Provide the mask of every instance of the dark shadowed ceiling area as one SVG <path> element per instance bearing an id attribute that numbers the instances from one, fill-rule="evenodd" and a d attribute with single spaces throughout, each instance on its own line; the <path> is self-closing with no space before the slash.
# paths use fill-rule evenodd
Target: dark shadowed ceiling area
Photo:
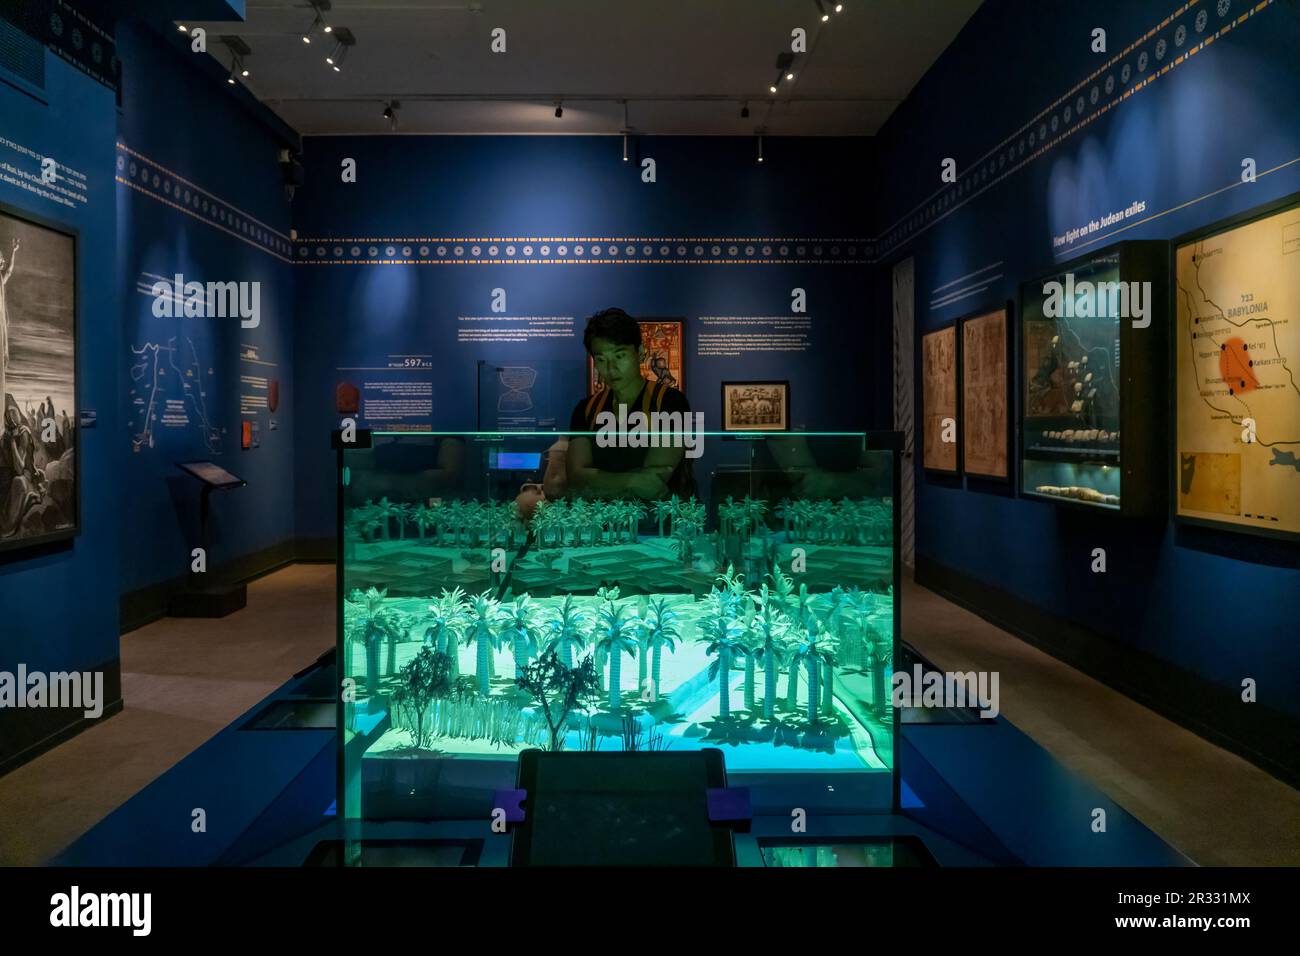
<path id="1" fill-rule="evenodd" d="M 238 37 L 249 51 L 241 60 L 249 75 L 237 79 L 300 133 L 387 133 L 395 127 L 383 114 L 385 103 L 397 99 L 396 132 L 459 134 L 615 133 L 625 127 L 648 134 L 740 135 L 762 130 L 775 135 L 873 135 L 979 6 L 979 0 L 846 0 L 837 14 L 834 0 L 572 0 L 483 0 L 457 3 L 438 0 L 333 0 L 319 5 L 330 35 L 317 28 L 310 45 L 301 41 L 316 17 L 308 0 L 248 0 L 246 23 L 188 23 L 208 29 L 208 52 L 229 69 L 233 50 L 221 37 Z M 790 51 L 794 29 L 805 29 L 807 52 L 795 55 L 788 80 L 777 67 L 777 55 Z M 337 72 L 325 60 L 349 33 L 354 40 Z M 493 52 L 494 30 L 504 30 L 505 52 Z"/>

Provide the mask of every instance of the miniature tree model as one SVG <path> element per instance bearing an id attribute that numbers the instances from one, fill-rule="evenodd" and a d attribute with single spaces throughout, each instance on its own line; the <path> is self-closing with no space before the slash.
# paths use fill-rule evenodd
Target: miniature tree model
<path id="1" fill-rule="evenodd" d="M 396 647 L 406 635 L 409 629 L 415 622 L 415 618 L 411 615 L 386 609 L 380 611 L 376 619 L 376 623 L 386 639 L 388 652 L 386 665 L 384 673 L 391 676 L 397 672 L 396 659 Z"/>
<path id="2" fill-rule="evenodd" d="M 544 550 L 546 546 L 546 534 L 556 526 L 555 520 L 558 516 L 554 503 L 543 499 L 537 503 L 533 513 L 530 528 L 539 550 Z"/>
<path id="3" fill-rule="evenodd" d="M 398 524 L 398 535 L 399 539 L 404 539 L 407 525 L 413 518 L 414 510 L 413 505 L 406 503 L 394 505 L 394 509 L 393 516 L 396 520 Z"/>
<path id="4" fill-rule="evenodd" d="M 376 692 L 379 674 L 378 659 L 379 640 L 384 631 L 377 620 L 381 612 L 383 602 L 386 597 L 386 588 L 381 590 L 371 587 L 364 593 L 355 588 L 349 596 L 348 602 L 353 605 L 362 616 L 360 629 L 361 639 L 366 648 L 366 689 L 368 694 Z"/>
<path id="5" fill-rule="evenodd" d="M 609 698 L 610 711 L 617 712 L 621 706 L 621 659 L 624 652 L 635 656 L 637 650 L 636 633 L 641 624 L 626 604 L 621 606 L 611 602 L 606 607 L 602 608 L 596 633 L 596 650 L 608 654 L 610 673 Z"/>
<path id="6" fill-rule="evenodd" d="M 705 616 L 700 620 L 698 641 L 706 644 L 706 654 L 718 656 L 709 667 L 709 679 L 717 678 L 719 694 L 719 717 L 723 720 L 730 719 L 730 700 L 729 696 L 731 660 L 734 654 L 744 652 L 742 641 L 745 626 L 729 613 L 720 592 L 714 590 L 707 598 L 709 606 Z"/>
<path id="7" fill-rule="evenodd" d="M 672 535 L 677 545 L 678 555 L 687 567 L 692 563 L 694 538 L 703 531 L 705 515 L 704 506 L 694 499 L 682 502 L 673 518 Z"/>
<path id="8" fill-rule="evenodd" d="M 511 640 L 516 679 L 520 675 L 522 666 L 529 662 L 538 649 L 539 611 L 528 595 L 523 594 L 505 608 L 506 616 L 506 625 L 501 637 Z"/>
<path id="9" fill-rule="evenodd" d="M 658 535 L 662 538 L 665 533 L 664 527 L 666 519 L 670 519 L 676 511 L 679 501 L 675 494 L 669 499 L 658 499 L 652 504 L 653 516 L 658 526 Z"/>
<path id="10" fill-rule="evenodd" d="M 405 709 L 411 719 L 410 732 L 415 749 L 424 749 L 426 735 L 424 725 L 424 717 L 433 699 L 448 693 L 451 687 L 450 658 L 427 647 L 422 647 L 415 657 L 402 666 L 392 698 L 393 707 Z"/>
<path id="11" fill-rule="evenodd" d="M 477 652 L 476 673 L 479 693 L 483 696 L 490 694 L 489 671 L 492 652 L 502 647 L 502 636 L 494 628 L 503 621 L 499 608 L 499 602 L 492 596 L 493 592 L 489 589 L 475 596 L 469 603 L 469 626 L 463 638 L 465 643 L 475 642 Z"/>
<path id="12" fill-rule="evenodd" d="M 427 529 L 431 527 L 435 524 L 435 518 L 433 513 L 427 505 L 421 504 L 414 508 L 412 515 L 412 521 L 416 525 L 419 540 L 424 541 Z"/>
<path id="13" fill-rule="evenodd" d="M 450 591 L 444 588 L 440 597 L 436 599 L 431 598 L 424 621 L 428 624 L 423 640 L 439 653 L 446 654 L 450 659 L 450 671 L 453 682 L 459 675 L 458 646 L 461 639 L 461 633 L 467 622 L 467 604 L 464 591 L 458 587 Z"/>
<path id="14" fill-rule="evenodd" d="M 623 515 L 627 528 L 627 541 L 635 544 L 639 524 L 647 516 L 647 507 L 639 501 L 630 501 L 626 503 Z"/>
<path id="15" fill-rule="evenodd" d="M 788 497 L 780 500 L 774 512 L 777 516 L 781 518 L 783 523 L 783 531 L 787 539 L 790 540 L 793 515 L 792 502 Z"/>
<path id="16" fill-rule="evenodd" d="M 580 651 L 588 644 L 592 621 L 587 612 L 574 603 L 573 595 L 565 595 L 564 600 L 549 623 L 551 634 L 546 646 L 547 652 L 558 652 L 562 663 L 567 668 L 572 668 L 575 649 Z"/>
<path id="17" fill-rule="evenodd" d="M 744 709 L 752 715 L 756 709 L 755 699 L 756 667 L 761 642 L 752 627 L 755 607 L 746 599 L 743 613 L 741 617 L 743 628 L 740 641 L 745 659 L 744 700 Z"/>
<path id="18" fill-rule="evenodd" d="M 574 668 L 567 667 L 559 659 L 554 650 L 548 650 L 545 654 L 525 667 L 516 684 L 537 701 L 550 733 L 550 750 L 560 751 L 562 743 L 561 734 L 573 709 L 596 693 L 598 684 L 591 656 L 586 657 Z"/>
<path id="19" fill-rule="evenodd" d="M 764 672 L 764 717 L 769 720 L 774 719 L 778 670 L 786 655 L 785 645 L 790 626 L 790 622 L 780 607 L 776 595 L 764 584 L 756 598 L 756 612 L 749 625 L 754 637 L 754 650 L 762 655 Z"/>
<path id="20" fill-rule="evenodd" d="M 794 652 L 795 660 L 803 662 L 807 675 L 808 689 L 807 718 L 810 723 L 817 723 L 821 703 L 820 686 L 820 678 L 823 660 L 822 651 L 818 646 L 818 639 L 824 633 L 824 625 L 813 615 L 806 622 L 806 638 Z"/>
<path id="21" fill-rule="evenodd" d="M 681 637 L 678 622 L 679 615 L 668 605 L 667 597 L 662 597 L 650 602 L 644 615 L 644 629 L 647 652 L 651 655 L 650 675 L 652 699 L 658 699 L 660 686 L 661 664 L 661 654 L 664 647 L 675 653 L 676 643 Z"/>

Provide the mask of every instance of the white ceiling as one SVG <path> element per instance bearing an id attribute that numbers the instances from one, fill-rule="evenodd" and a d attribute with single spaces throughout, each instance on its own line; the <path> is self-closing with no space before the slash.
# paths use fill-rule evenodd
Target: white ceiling
<path id="1" fill-rule="evenodd" d="M 302 134 L 391 132 L 382 112 L 384 100 L 400 100 L 397 132 L 455 134 L 593 134 L 618 132 L 624 125 L 624 98 L 631 129 L 648 134 L 744 135 L 762 127 L 773 135 L 873 135 L 980 5 L 978 0 L 844 0 L 844 10 L 823 24 L 815 0 L 482 0 L 456 3 L 439 0 L 333 0 L 325 21 L 350 30 L 357 40 L 337 74 L 324 61 L 335 41 L 319 35 L 309 47 L 300 38 L 314 16 L 306 0 L 248 0 L 246 23 L 194 23 L 209 30 L 209 52 L 228 67 L 231 57 L 217 36 L 237 34 L 249 45 L 247 88 Z M 793 28 L 806 28 L 809 53 L 796 57 L 794 78 L 773 97 L 767 88 L 777 78 L 776 56 L 790 47 Z M 492 30 L 505 28 L 507 52 L 491 52 Z M 563 102 L 563 118 L 553 116 L 557 100 Z M 743 102 L 749 101 L 750 117 L 740 118 Z"/>

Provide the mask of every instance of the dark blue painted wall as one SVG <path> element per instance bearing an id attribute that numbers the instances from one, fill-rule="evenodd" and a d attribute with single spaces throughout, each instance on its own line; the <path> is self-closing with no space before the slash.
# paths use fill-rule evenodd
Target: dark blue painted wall
<path id="1" fill-rule="evenodd" d="M 1134 50 L 1127 49 L 1185 4 L 1172 2 L 1018 3 L 990 0 L 981 9 L 878 136 L 882 175 L 880 231 L 885 262 L 915 256 L 918 335 L 968 313 L 1015 297 L 1019 284 L 1060 262 L 1120 239 L 1166 239 L 1300 190 L 1300 8 L 1290 0 L 1261 4 L 1204 2 L 1191 5 Z M 1049 612 L 1234 689 L 1245 676 L 1259 680 L 1261 703 L 1300 714 L 1300 645 L 1295 641 L 1300 600 L 1300 560 L 1296 546 L 1225 533 L 1194 531 L 1163 520 L 1152 527 L 1104 515 L 1082 515 L 1048 504 L 919 478 L 917 482 L 917 555 L 1017 596 Z M 1052 239 L 1073 227 L 1139 200 L 1146 202 L 1145 223 L 1054 249 Z M 987 290 L 947 306 L 930 307 L 936 288 L 996 262 Z M 1219 37 L 1103 113 L 1103 107 L 1221 30 Z M 940 191 L 940 161 L 955 157 L 962 179 Z M 1093 54 L 1089 48 L 1093 27 L 1108 29 L 1109 55 Z M 1255 184 L 1240 184 L 1241 160 L 1253 156 L 1262 175 Z M 1090 573 L 1092 548 L 1107 548 L 1109 573 Z M 1083 126 L 1076 106 L 1084 97 Z"/>
<path id="2" fill-rule="evenodd" d="M 311 539 L 333 535 L 333 461 L 327 435 L 339 422 L 333 396 L 339 367 L 373 367 L 391 353 L 433 353 L 434 429 L 471 430 L 476 427 L 477 360 L 585 359 L 580 336 L 584 317 L 613 304 L 641 316 L 682 316 L 686 321 L 685 391 L 695 410 L 704 411 L 706 428 L 718 429 L 722 380 L 790 379 L 793 424 L 805 428 L 863 428 L 889 422 L 888 318 L 873 312 L 863 235 L 869 214 L 871 144 L 866 140 L 766 140 L 764 164 L 756 163 L 756 141 L 736 138 L 647 138 L 634 143 L 630 162 L 621 161 L 622 139 L 613 137 L 312 137 L 305 140 L 306 185 L 295 198 L 295 224 L 300 236 L 296 313 L 298 535 Z M 726 358 L 695 355 L 701 315 L 788 316 L 793 287 L 807 290 L 812 350 L 798 355 L 775 353 Z M 686 263 L 454 264 L 445 260 L 472 257 L 472 249 L 536 248 L 603 243 L 622 236 L 621 251 L 685 247 L 688 261 L 702 244 L 705 259 L 743 258 L 751 245 L 754 259 L 779 258 L 782 243 L 792 256 L 856 259 L 862 263 Z M 575 316 L 577 337 L 513 344 L 459 343 L 458 315 L 489 316 L 493 288 L 507 290 L 507 315 Z M 349 264 L 354 246 L 361 258 L 409 258 L 414 264 Z M 642 183 L 639 158 L 656 160 L 657 183 Z M 357 160 L 357 183 L 341 182 L 342 159 Z M 707 451 L 696 472 L 705 474 L 714 460 Z M 581 394 L 566 401 L 564 415 Z"/>
<path id="3" fill-rule="evenodd" d="M 122 339 L 115 307 L 116 290 L 113 161 L 115 122 L 114 93 L 52 54 L 46 53 L 44 102 L 0 81 L 0 136 L 37 154 L 28 156 L 0 143 L 0 161 L 15 168 L 24 180 L 40 182 L 40 156 L 48 156 L 86 175 L 86 201 L 70 208 L 0 179 L 0 201 L 79 233 L 77 271 L 79 293 L 78 388 L 81 407 L 98 411 L 97 428 L 81 431 L 78 440 L 82 485 L 81 534 L 71 542 L 30 551 L 0 553 L 0 671 L 13 672 L 20 662 L 32 670 L 93 670 L 115 665 L 118 656 L 117 571 L 119 560 L 119 526 L 116 506 L 122 456 L 118 435 L 117 368 L 101 358 L 119 353 Z M 0 758 L 9 756 L 25 742 L 9 739 L 0 746 Z M 68 723 L 80 718 L 80 712 L 69 712 Z"/>
<path id="4" fill-rule="evenodd" d="M 121 583 L 124 594 L 188 573 L 191 548 L 198 546 L 198 482 L 175 469 L 176 460 L 210 459 L 248 481 L 248 487 L 215 495 L 209 534 L 209 568 L 293 540 L 292 278 L 288 252 L 290 204 L 283 190 L 275 137 L 240 104 L 239 91 L 200 67 L 207 55 L 178 50 L 142 24 L 127 21 L 117 27 L 118 50 L 123 63 L 123 101 L 118 130 L 118 271 L 122 300 L 119 322 L 125 339 L 114 361 L 122 378 L 120 443 L 125 447 L 121 509 L 127 537 L 148 542 L 123 552 Z M 236 318 L 167 318 L 153 315 L 152 282 L 179 272 L 188 280 L 260 283 L 260 326 L 245 330 Z M 142 435 L 153 380 L 152 351 L 132 352 L 172 342 L 178 350 L 159 394 L 184 400 L 191 425 L 181 428 L 165 428 L 160 417 L 152 423 L 153 446 Z M 244 374 L 279 380 L 279 410 L 254 412 L 260 448 L 240 450 L 241 389 Z M 194 358 L 199 368 L 187 391 L 178 380 Z M 239 360 L 247 346 L 255 347 L 258 363 Z M 203 419 L 217 435 L 210 441 Z"/>

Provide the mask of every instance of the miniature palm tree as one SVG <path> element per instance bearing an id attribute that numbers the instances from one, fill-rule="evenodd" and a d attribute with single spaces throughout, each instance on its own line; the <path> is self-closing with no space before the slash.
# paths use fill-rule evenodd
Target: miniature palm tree
<path id="1" fill-rule="evenodd" d="M 561 748 L 563 739 L 561 735 L 574 708 L 597 693 L 598 684 L 591 656 L 585 657 L 575 669 L 565 666 L 552 648 L 537 660 L 527 665 L 516 683 L 522 690 L 532 695 L 537 702 L 550 732 L 550 749 L 558 752 Z"/>
<path id="2" fill-rule="evenodd" d="M 446 654 L 450 659 L 450 669 L 453 682 L 459 675 L 459 659 L 458 648 L 463 630 L 468 621 L 465 592 L 459 587 L 449 591 L 444 587 L 440 598 L 431 599 L 424 619 L 428 626 L 424 635 L 424 641 L 440 653 Z"/>
<path id="3" fill-rule="evenodd" d="M 407 634 L 410 628 L 415 622 L 415 618 L 411 615 L 386 609 L 379 612 L 376 622 L 387 641 L 387 659 L 384 674 L 391 676 L 397 672 L 396 659 L 396 652 L 397 646 Z"/>
<path id="4" fill-rule="evenodd" d="M 624 517 L 627 527 L 627 540 L 634 543 L 637 538 L 637 532 L 639 524 L 647 515 L 648 511 L 646 505 L 639 501 L 628 501 L 625 506 Z"/>
<path id="5" fill-rule="evenodd" d="M 445 506 L 444 512 L 447 530 L 452 533 L 452 544 L 455 548 L 461 545 L 461 533 L 465 508 L 465 503 L 458 500 L 451 502 Z"/>
<path id="6" fill-rule="evenodd" d="M 657 699 L 659 695 L 661 672 L 661 654 L 664 647 L 675 653 L 676 642 L 680 639 L 679 616 L 669 605 L 666 596 L 650 602 L 643 617 L 646 648 L 651 657 L 650 676 L 653 698 Z"/>
<path id="7" fill-rule="evenodd" d="M 514 602 L 505 608 L 505 627 L 502 633 L 502 638 L 510 640 L 514 659 L 516 680 L 521 674 L 522 667 L 527 664 L 538 650 L 539 610 L 528 595 L 524 594 L 516 598 Z"/>
<path id="8" fill-rule="evenodd" d="M 469 624 L 463 639 L 465 643 L 474 642 L 477 651 L 476 672 L 479 694 L 486 697 L 490 692 L 489 673 L 492 651 L 501 649 L 503 643 L 502 636 L 495 628 L 503 622 L 499 602 L 492 596 L 493 592 L 490 588 L 475 596 L 469 603 Z"/>
<path id="9" fill-rule="evenodd" d="M 726 571 L 716 576 L 714 587 L 724 612 L 733 619 L 737 617 L 743 612 L 747 597 L 743 579 L 745 575 L 734 570 L 734 566 L 728 564 Z"/>
<path id="10" fill-rule="evenodd" d="M 637 649 L 636 635 L 641 623 L 626 604 L 620 606 L 610 601 L 601 611 L 596 634 L 596 649 L 608 655 L 610 668 L 609 705 L 611 711 L 617 712 L 621 706 L 621 657 L 626 652 L 635 657 Z"/>
<path id="11" fill-rule="evenodd" d="M 823 661 L 822 650 L 818 645 L 818 639 L 823 635 L 824 627 L 814 615 L 806 622 L 806 636 L 794 652 L 795 662 L 802 662 L 807 674 L 808 690 L 807 717 L 810 722 L 817 722 L 821 703 L 820 682 Z"/>
<path id="12" fill-rule="evenodd" d="M 743 653 L 744 623 L 728 614 L 719 593 L 715 591 L 708 596 L 709 608 L 699 624 L 699 641 L 706 644 L 706 654 L 718 657 L 710 664 L 709 677 L 718 679 L 719 701 L 719 716 L 723 721 L 730 718 L 730 700 L 729 696 L 731 659 L 737 653 Z"/>
<path id="13" fill-rule="evenodd" d="M 747 597 L 744 603 L 744 609 L 740 619 L 743 626 L 743 630 L 740 641 L 745 659 L 744 700 L 744 709 L 752 715 L 756 709 L 755 698 L 756 670 L 758 655 L 761 648 L 761 641 L 752 626 L 754 615 L 754 608 Z"/>
<path id="14" fill-rule="evenodd" d="M 551 530 L 554 525 L 555 512 L 553 503 L 544 499 L 537 502 L 529 527 L 539 550 L 544 550 L 546 546 L 546 533 Z"/>
<path id="15" fill-rule="evenodd" d="M 431 509 L 427 505 L 421 504 L 414 508 L 411 517 L 413 522 L 417 528 L 419 540 L 424 541 L 426 530 L 435 525 L 436 519 Z"/>
<path id="16" fill-rule="evenodd" d="M 413 505 L 406 503 L 401 503 L 393 505 L 393 516 L 398 525 L 398 535 L 399 539 L 404 539 L 406 527 L 413 520 L 414 509 Z"/>
<path id="17" fill-rule="evenodd" d="M 574 602 L 573 595 L 565 595 L 564 600 L 549 622 L 550 635 L 546 647 L 547 652 L 558 652 L 560 659 L 566 668 L 573 668 L 574 650 L 581 651 L 588 644 L 592 623 L 590 615 Z"/>
<path id="18" fill-rule="evenodd" d="M 790 536 L 793 516 L 792 503 L 788 497 L 780 500 L 774 511 L 775 514 L 782 519 L 783 525 L 783 531 L 788 540 Z"/>
<path id="19" fill-rule="evenodd" d="M 681 503 L 673 519 L 672 535 L 677 545 L 678 555 L 687 566 L 692 562 L 694 539 L 703 531 L 705 516 L 705 507 L 693 498 Z"/>
<path id="20" fill-rule="evenodd" d="M 377 689 L 377 683 L 379 675 L 378 656 L 379 642 L 383 634 L 383 630 L 378 621 L 386 595 L 386 589 L 378 589 L 371 587 L 365 593 L 355 588 L 348 597 L 348 601 L 360 616 L 362 623 L 358 629 L 366 649 L 366 685 L 367 693 L 374 693 Z"/>
<path id="21" fill-rule="evenodd" d="M 675 494 L 671 499 L 658 499 L 652 504 L 653 515 L 658 525 L 658 535 L 662 538 L 665 532 L 664 526 L 666 520 L 671 518 L 678 505 L 678 500 Z"/>
<path id="22" fill-rule="evenodd" d="M 790 627 L 789 619 L 782 610 L 776 594 L 764 583 L 756 597 L 756 611 L 749 625 L 753 638 L 753 649 L 762 656 L 764 675 L 764 717 L 769 720 L 774 717 L 779 667 L 787 658 L 786 645 Z"/>
<path id="23" fill-rule="evenodd" d="M 582 531 L 587 526 L 591 504 L 586 499 L 578 498 L 570 504 L 567 527 L 572 529 L 572 546 L 577 547 L 582 547 Z M 563 544 L 563 529 L 561 535 L 561 544 Z"/>
<path id="24" fill-rule="evenodd" d="M 390 536 L 391 519 L 396 515 L 399 506 L 391 503 L 385 495 L 375 506 L 375 515 L 381 532 L 380 536 L 381 540 L 389 540 Z"/>
<path id="25" fill-rule="evenodd" d="M 392 697 L 393 707 L 407 710 L 411 720 L 410 732 L 415 749 L 423 749 L 427 736 L 424 725 L 424 717 L 433 699 L 447 693 L 451 689 L 450 659 L 445 655 L 423 646 L 415 657 L 402 666 Z"/>

